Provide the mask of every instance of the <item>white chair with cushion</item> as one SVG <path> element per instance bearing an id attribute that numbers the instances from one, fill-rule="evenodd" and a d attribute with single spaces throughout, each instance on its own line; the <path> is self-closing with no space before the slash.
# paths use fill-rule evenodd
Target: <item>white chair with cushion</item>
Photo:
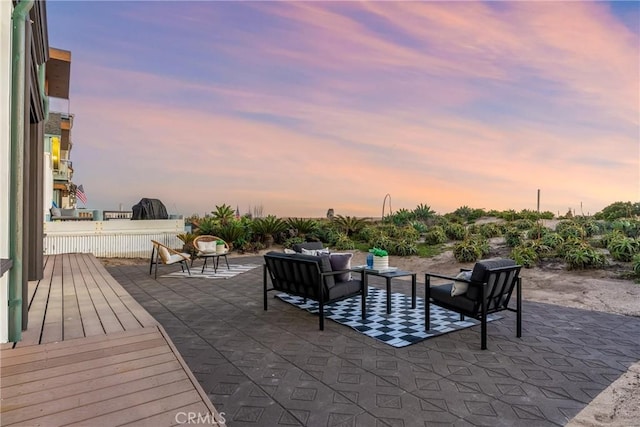
<path id="1" fill-rule="evenodd" d="M 160 263 L 168 265 L 179 263 L 181 266 L 183 273 L 186 270 L 190 276 L 191 275 L 188 263 L 190 255 L 186 253 L 182 253 L 172 249 L 152 239 L 151 241 L 153 245 L 150 263 L 150 270 L 149 274 L 151 274 L 154 263 L 155 265 L 155 278 L 157 278 L 157 274 L 158 264 Z"/>

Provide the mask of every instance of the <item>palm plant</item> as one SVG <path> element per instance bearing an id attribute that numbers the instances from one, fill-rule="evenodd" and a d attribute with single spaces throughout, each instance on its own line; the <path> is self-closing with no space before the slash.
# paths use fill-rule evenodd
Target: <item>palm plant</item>
<path id="1" fill-rule="evenodd" d="M 233 208 L 228 205 L 224 204 L 220 206 L 216 205 L 216 210 L 211 212 L 213 216 L 219 223 L 224 225 L 228 223 L 235 218 L 235 212 Z"/>
<path id="2" fill-rule="evenodd" d="M 413 215 L 417 220 L 426 221 L 435 216 L 435 211 L 431 210 L 430 206 L 423 204 L 419 204 L 413 211 Z"/>
<path id="3" fill-rule="evenodd" d="M 274 235 L 287 230 L 287 223 L 281 219 L 276 217 L 273 215 L 269 215 L 263 218 L 258 218 L 253 221 L 252 226 L 252 230 L 256 235 L 261 236 L 263 242 L 268 249 L 274 242 Z"/>
<path id="4" fill-rule="evenodd" d="M 338 229 L 349 236 L 351 236 L 357 233 L 363 228 L 365 227 L 366 223 L 365 219 L 355 217 L 338 215 L 334 217 L 333 222 Z"/>
<path id="5" fill-rule="evenodd" d="M 298 236 L 303 237 L 308 234 L 312 234 L 318 230 L 318 223 L 316 220 L 307 218 L 290 218 L 286 221 L 289 226 L 297 231 Z"/>

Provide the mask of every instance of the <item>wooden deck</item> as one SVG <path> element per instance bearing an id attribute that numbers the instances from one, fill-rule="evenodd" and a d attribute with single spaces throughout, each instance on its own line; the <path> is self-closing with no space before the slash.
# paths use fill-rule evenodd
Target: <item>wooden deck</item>
<path id="1" fill-rule="evenodd" d="M 16 344 L 3 344 L 0 353 L 0 422 L 2 426 L 17 425 L 94 425 L 109 426 L 133 424 L 158 426 L 184 424 L 188 416 L 202 417 L 210 425 L 225 425 L 212 419 L 222 420 L 164 330 L 109 274 L 96 258 L 89 254 L 66 254 L 46 257 L 45 271 L 43 280 L 29 283 L 29 327 L 23 334 L 23 340 Z"/>

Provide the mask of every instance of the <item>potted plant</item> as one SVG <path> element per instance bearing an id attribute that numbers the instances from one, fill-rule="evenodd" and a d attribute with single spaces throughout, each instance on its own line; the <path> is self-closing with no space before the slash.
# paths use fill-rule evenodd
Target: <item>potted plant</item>
<path id="1" fill-rule="evenodd" d="M 217 240 L 216 243 L 216 253 L 221 254 L 222 254 L 226 252 L 226 245 L 224 241 L 225 240 Z"/>
<path id="2" fill-rule="evenodd" d="M 192 257 L 196 254 L 195 247 L 193 246 L 193 242 L 197 235 L 193 233 L 183 233 L 177 235 L 178 239 L 182 241 L 183 245 L 182 252 L 190 254 Z"/>
<path id="3" fill-rule="evenodd" d="M 373 248 L 368 251 L 373 254 L 373 270 L 384 270 L 389 268 L 389 257 L 387 251 L 379 248 Z"/>

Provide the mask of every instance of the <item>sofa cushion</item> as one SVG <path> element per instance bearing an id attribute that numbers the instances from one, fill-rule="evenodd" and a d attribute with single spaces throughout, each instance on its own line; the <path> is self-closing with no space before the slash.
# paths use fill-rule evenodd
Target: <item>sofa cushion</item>
<path id="1" fill-rule="evenodd" d="M 333 271 L 347 270 L 351 269 L 351 260 L 354 254 L 348 253 L 333 253 L 329 255 L 330 263 Z M 349 281 L 352 279 L 351 272 L 334 275 L 336 282 L 340 282 Z"/>

